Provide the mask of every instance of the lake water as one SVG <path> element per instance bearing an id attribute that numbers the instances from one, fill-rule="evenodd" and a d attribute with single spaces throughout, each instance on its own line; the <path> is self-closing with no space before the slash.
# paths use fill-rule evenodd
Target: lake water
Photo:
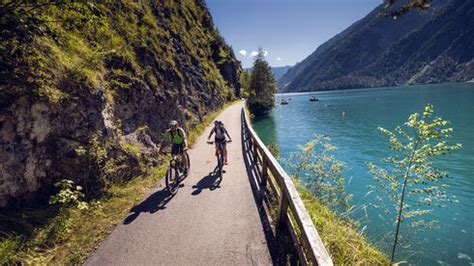
<path id="1" fill-rule="evenodd" d="M 423 265 L 474 265 L 474 142 L 474 83 L 463 83 L 381 88 L 277 95 L 277 103 L 283 97 L 292 99 L 288 105 L 277 106 L 268 117 L 254 121 L 254 128 L 265 144 L 274 141 L 280 145 L 282 158 L 287 158 L 290 153 L 297 150 L 297 145 L 306 143 L 316 133 L 322 133 L 332 138 L 331 143 L 337 147 L 336 158 L 346 163 L 345 177 L 352 178 L 347 190 L 354 195 L 353 205 L 367 205 L 365 194 L 369 191 L 367 186 L 373 183 L 367 167 L 367 162 L 379 163 L 381 158 L 389 155 L 388 138 L 376 129 L 380 126 L 391 130 L 406 121 L 411 113 L 422 112 L 424 106 L 429 103 L 434 105 L 436 114 L 450 121 L 454 131 L 452 141 L 464 144 L 463 148 L 455 153 L 437 160 L 438 166 L 449 172 L 452 178 L 445 181 L 450 185 L 447 191 L 451 195 L 455 195 L 460 202 L 456 204 L 450 204 L 445 208 L 437 208 L 430 218 L 437 219 L 441 225 L 437 228 L 421 232 L 413 232 L 402 223 L 401 234 L 410 246 L 397 251 L 397 260 L 407 260 L 410 264 Z M 382 210 L 369 208 L 366 214 L 361 211 L 353 214 L 353 218 L 361 223 L 361 227 L 367 225 L 365 232 L 372 242 L 388 253 L 393 240 L 385 237 L 387 232 L 394 229 L 392 224 L 382 221 L 379 215 Z M 309 95 L 315 95 L 321 100 L 317 102 L 309 102 Z"/>

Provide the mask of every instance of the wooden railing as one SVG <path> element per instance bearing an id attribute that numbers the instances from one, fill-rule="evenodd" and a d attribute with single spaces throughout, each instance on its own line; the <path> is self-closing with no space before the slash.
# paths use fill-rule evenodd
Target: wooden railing
<path id="1" fill-rule="evenodd" d="M 243 108 L 242 110 L 243 128 L 242 132 L 244 141 L 243 145 L 247 145 L 251 156 L 252 163 L 258 165 L 258 170 L 260 177 L 260 189 L 274 198 L 278 199 L 278 214 L 276 220 L 276 232 L 285 231 L 290 237 L 292 245 L 298 256 L 300 265 L 334 265 L 306 209 L 292 180 L 263 143 L 252 128 L 249 117 Z"/>

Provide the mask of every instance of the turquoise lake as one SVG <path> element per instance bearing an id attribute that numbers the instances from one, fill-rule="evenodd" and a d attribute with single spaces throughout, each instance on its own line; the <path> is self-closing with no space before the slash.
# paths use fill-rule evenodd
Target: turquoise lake
<path id="1" fill-rule="evenodd" d="M 401 232 L 407 247 L 397 250 L 397 261 L 407 261 L 411 264 L 422 265 L 474 265 L 474 83 L 461 83 L 457 84 L 445 84 L 364 89 L 296 94 L 277 94 L 277 104 L 282 97 L 291 99 L 288 105 L 277 105 L 269 116 L 254 121 L 254 127 L 261 139 L 267 144 L 274 141 L 281 146 L 280 160 L 285 168 L 284 159 L 297 150 L 297 145 L 303 145 L 317 133 L 328 135 L 332 139 L 331 143 L 337 147 L 336 158 L 346 164 L 344 176 L 351 180 L 347 187 L 348 192 L 353 194 L 353 204 L 360 206 L 368 205 L 366 194 L 369 190 L 367 186 L 374 183 L 366 165 L 368 161 L 380 165 L 380 159 L 389 155 L 388 138 L 376 128 L 383 127 L 392 130 L 406 121 L 411 113 L 421 112 L 426 104 L 430 103 L 434 105 L 436 115 L 450 121 L 454 131 L 451 141 L 463 144 L 463 148 L 445 157 L 441 157 L 435 161 L 438 167 L 449 172 L 451 177 L 444 182 L 449 185 L 447 192 L 458 199 L 459 203 L 449 205 L 445 208 L 436 208 L 431 216 L 426 218 L 439 220 L 439 226 L 433 229 L 422 231 L 412 231 L 402 223 Z M 372 242 L 388 254 L 394 239 L 386 239 L 387 232 L 394 229 L 393 224 L 380 219 L 381 210 L 368 207 L 366 211 L 360 210 L 351 216 L 361 224 L 361 229 L 366 226 L 365 233 Z M 312 94 L 320 99 L 316 102 L 308 101 Z"/>

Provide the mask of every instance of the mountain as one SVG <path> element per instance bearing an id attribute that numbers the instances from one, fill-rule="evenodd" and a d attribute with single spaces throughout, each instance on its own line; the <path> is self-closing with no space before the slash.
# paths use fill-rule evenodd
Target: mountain
<path id="1" fill-rule="evenodd" d="M 271 68 L 276 80 L 278 80 L 292 67 L 290 66 L 282 66 L 280 67 L 273 67 Z"/>
<path id="2" fill-rule="evenodd" d="M 272 67 L 271 66 L 272 73 L 273 73 L 276 80 L 278 80 L 292 67 L 288 65 L 289 66 Z M 252 67 L 248 68 L 245 69 L 250 71 L 252 71 Z"/>
<path id="3" fill-rule="evenodd" d="M 98 193 L 110 183 L 128 180 L 146 172 L 152 166 L 158 164 L 157 147 L 170 120 L 177 119 L 187 128 L 202 122 L 204 116 L 239 95 L 240 64 L 215 27 L 204 0 L 184 1 L 96 1 L 28 3 L 3 4 L 0 13 L 0 174 L 0 206 L 45 202 L 54 190 L 53 183 L 63 179 L 70 179 L 83 187 L 87 195 Z"/>
<path id="4" fill-rule="evenodd" d="M 379 12 L 383 12 L 383 6 L 376 7 L 371 13 L 325 43 L 304 60 L 288 70 L 286 74 L 279 80 L 279 90 L 285 92 L 341 89 L 408 84 L 451 82 L 466 81 L 474 79 L 474 40 L 474 1 L 454 0 L 434 0 L 430 9 L 426 12 L 413 11 L 396 20 L 389 19 L 376 16 Z"/>

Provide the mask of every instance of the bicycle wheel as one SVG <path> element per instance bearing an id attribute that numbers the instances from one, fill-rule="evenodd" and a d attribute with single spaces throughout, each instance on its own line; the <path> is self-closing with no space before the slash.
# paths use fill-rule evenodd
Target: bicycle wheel
<path id="1" fill-rule="evenodd" d="M 185 151 L 185 155 L 187 160 L 187 166 L 188 174 L 190 172 L 190 168 L 191 166 L 189 154 L 186 152 Z"/>
<path id="2" fill-rule="evenodd" d="M 175 194 L 177 192 L 178 188 L 178 184 L 179 174 L 177 170 L 172 167 L 170 167 L 167 169 L 166 176 L 166 185 L 168 190 L 171 194 Z"/>
<path id="3" fill-rule="evenodd" d="M 218 173 L 221 178 L 223 174 L 223 161 L 224 163 L 223 157 L 222 150 L 218 155 Z"/>

